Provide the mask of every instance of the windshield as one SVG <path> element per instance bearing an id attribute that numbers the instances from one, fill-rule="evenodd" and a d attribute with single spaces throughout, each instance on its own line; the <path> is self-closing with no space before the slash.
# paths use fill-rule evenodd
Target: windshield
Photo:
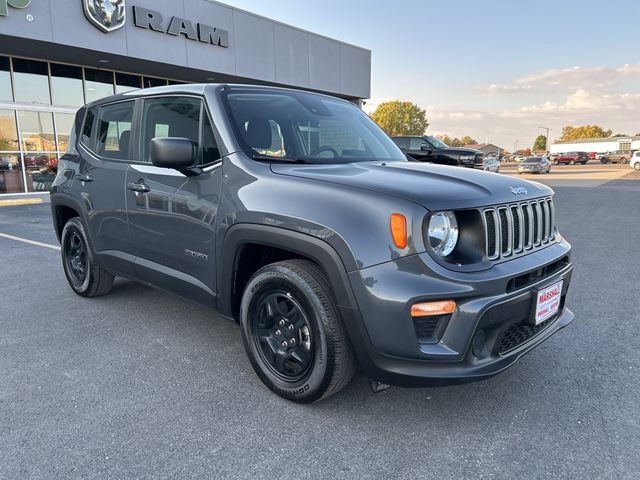
<path id="1" fill-rule="evenodd" d="M 353 104 L 328 97 L 304 92 L 231 88 L 222 93 L 235 132 L 245 153 L 256 160 L 289 163 L 347 163 L 363 161 L 407 161 L 406 157 L 384 132 L 363 112 Z"/>
<path id="2" fill-rule="evenodd" d="M 437 148 L 443 149 L 447 149 L 450 148 L 449 146 L 436 137 L 428 136 L 427 138 L 431 144 Z"/>
<path id="3" fill-rule="evenodd" d="M 540 163 L 542 160 L 542 158 L 540 157 L 532 157 L 524 160 L 524 163 Z"/>

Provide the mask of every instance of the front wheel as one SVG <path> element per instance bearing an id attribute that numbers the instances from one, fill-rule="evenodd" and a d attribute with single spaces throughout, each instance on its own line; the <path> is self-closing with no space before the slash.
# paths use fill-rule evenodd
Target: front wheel
<path id="1" fill-rule="evenodd" d="M 244 345 L 252 367 L 263 383 L 275 393 L 286 399 L 301 403 L 309 403 L 325 398 L 342 389 L 350 380 L 355 370 L 355 360 L 353 352 L 335 306 L 330 286 L 322 271 L 313 263 L 305 260 L 289 260 L 268 265 L 257 271 L 249 281 L 243 294 L 240 311 L 240 320 Z"/>
<path id="2" fill-rule="evenodd" d="M 619 162 L 621 164 L 625 164 L 627 163 L 627 159 L 623 157 L 622 157 Z"/>
<path id="3" fill-rule="evenodd" d="M 634 164 L 634 168 L 636 171 L 640 171 L 640 161 Z"/>
<path id="4" fill-rule="evenodd" d="M 79 217 L 73 217 L 65 225 L 61 237 L 61 253 L 64 272 L 70 286 L 78 295 L 86 297 L 93 297 L 106 294 L 111 290 L 114 279 L 113 275 L 96 264 L 82 223 Z"/>

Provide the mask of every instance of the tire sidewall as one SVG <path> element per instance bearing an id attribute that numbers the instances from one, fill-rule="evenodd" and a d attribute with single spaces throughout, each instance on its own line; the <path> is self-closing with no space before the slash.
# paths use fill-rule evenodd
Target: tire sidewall
<path id="1" fill-rule="evenodd" d="M 244 346 L 254 371 L 269 388 L 276 393 L 286 398 L 301 402 L 310 402 L 320 398 L 328 386 L 330 381 L 333 368 L 333 357 L 326 334 L 327 320 L 327 313 L 320 300 L 307 283 L 293 272 L 281 266 L 271 266 L 263 269 L 254 276 L 247 285 L 242 299 L 240 311 L 240 321 Z M 303 378 L 295 382 L 288 382 L 276 376 L 264 362 L 255 342 L 251 328 L 252 324 L 249 314 L 254 302 L 265 292 L 273 289 L 279 289 L 289 292 L 303 309 L 311 326 L 311 330 L 314 346 L 314 358 L 311 368 Z"/>
<path id="2" fill-rule="evenodd" d="M 84 294 L 89 290 L 93 273 L 93 254 L 82 222 L 77 217 L 71 219 L 66 223 L 61 236 L 61 255 L 64 272 L 70 287 L 78 294 Z M 66 239 L 71 232 L 76 231 L 80 236 L 85 245 L 87 260 L 87 272 L 83 284 L 79 287 L 75 285 L 70 275 L 65 257 L 65 247 Z"/>

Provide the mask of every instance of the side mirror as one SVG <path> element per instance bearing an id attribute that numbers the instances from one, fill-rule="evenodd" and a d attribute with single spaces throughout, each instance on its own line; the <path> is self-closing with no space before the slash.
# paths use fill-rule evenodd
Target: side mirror
<path id="1" fill-rule="evenodd" d="M 151 158 L 152 164 L 158 167 L 175 169 L 180 171 L 187 170 L 195 166 L 196 160 L 196 145 L 190 140 L 186 138 L 174 137 L 166 137 L 164 138 L 153 138 L 151 141 Z"/>
<path id="2" fill-rule="evenodd" d="M 423 151 L 431 152 L 431 149 L 429 144 L 425 143 L 422 143 L 420 149 Z"/>

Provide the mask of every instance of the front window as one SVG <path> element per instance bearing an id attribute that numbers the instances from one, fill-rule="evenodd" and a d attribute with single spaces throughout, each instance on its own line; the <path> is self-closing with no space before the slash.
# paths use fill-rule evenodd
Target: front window
<path id="1" fill-rule="evenodd" d="M 543 159 L 540 157 L 531 157 L 524 160 L 524 163 L 531 164 L 541 163 Z"/>
<path id="2" fill-rule="evenodd" d="M 430 137 L 427 137 L 430 143 L 436 147 L 436 148 L 445 149 L 449 148 L 449 146 L 436 137 L 428 136 Z"/>
<path id="3" fill-rule="evenodd" d="M 365 114 L 355 106 L 346 102 L 328 97 L 302 92 L 248 89 L 230 89 L 222 94 L 232 123 L 245 153 L 255 159 L 262 161 L 311 163 L 347 163 L 363 161 L 406 161 L 406 157 L 384 132 Z"/>

